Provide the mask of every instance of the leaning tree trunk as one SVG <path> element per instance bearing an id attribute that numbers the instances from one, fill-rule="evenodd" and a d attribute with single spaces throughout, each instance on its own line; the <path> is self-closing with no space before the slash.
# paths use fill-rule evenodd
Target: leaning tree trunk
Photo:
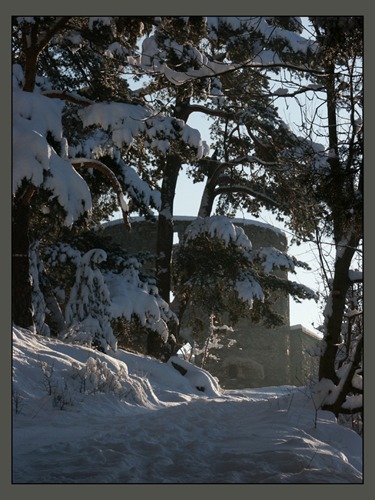
<path id="1" fill-rule="evenodd" d="M 198 217 L 203 217 L 201 218 L 209 217 L 211 214 L 215 198 L 215 189 L 217 182 L 219 176 L 223 167 L 220 163 L 215 169 L 213 169 L 208 173 L 206 183 L 202 195 L 201 202 L 198 213 Z"/>

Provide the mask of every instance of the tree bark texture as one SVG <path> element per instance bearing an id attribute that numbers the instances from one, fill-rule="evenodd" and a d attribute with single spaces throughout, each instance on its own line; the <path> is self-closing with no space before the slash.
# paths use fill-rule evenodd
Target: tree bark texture
<path id="1" fill-rule="evenodd" d="M 330 297 L 330 304 L 329 302 L 330 311 L 327 311 L 325 322 L 326 331 L 324 339 L 326 343 L 325 349 L 320 359 L 319 370 L 319 379 L 327 378 L 336 383 L 338 382 L 338 377 L 336 373 L 336 356 L 340 341 L 342 326 L 342 321 L 344 316 L 347 293 L 350 285 L 349 274 L 350 265 L 359 241 L 354 237 L 349 240 L 344 248 L 338 248 L 336 260 L 334 268 L 334 275 Z"/>
<path id="2" fill-rule="evenodd" d="M 325 350 L 320 360 L 319 373 L 319 379 L 328 378 L 337 384 L 338 378 L 336 371 L 336 357 L 341 335 L 342 323 L 345 309 L 346 297 L 350 284 L 349 271 L 353 256 L 360 241 L 360 235 L 356 234 L 353 216 L 349 221 L 347 202 L 349 198 L 353 199 L 354 195 L 351 191 L 353 187 L 343 170 L 339 155 L 336 109 L 335 70 L 334 63 L 327 68 L 328 77 L 326 83 L 329 142 L 330 150 L 334 153 L 329 160 L 330 166 L 330 173 L 328 187 L 327 200 L 332 212 L 334 241 L 336 249 L 336 257 L 334 268 L 333 281 L 330 296 L 330 302 L 325 321 L 325 337 L 326 345 Z"/>
<path id="3" fill-rule="evenodd" d="M 182 165 L 180 156 L 172 154 L 167 157 L 164 179 L 162 183 L 161 192 L 161 209 L 159 214 L 157 242 L 157 279 L 159 291 L 162 298 L 169 304 L 170 300 L 171 282 L 171 268 L 173 244 L 173 206 L 177 181 L 180 169 Z"/>
<path id="4" fill-rule="evenodd" d="M 171 280 L 171 269 L 173 245 L 173 209 L 176 187 L 179 173 L 182 166 L 182 160 L 178 153 L 170 153 L 167 157 L 165 167 L 161 189 L 161 205 L 158 222 L 157 248 L 156 271 L 159 292 L 162 298 L 169 304 L 170 302 Z M 178 98 L 177 97 L 174 115 L 175 118 L 182 120 L 186 123 L 191 112 L 188 101 Z"/>
<path id="5" fill-rule="evenodd" d="M 25 328 L 29 328 L 33 325 L 32 302 L 32 289 L 31 278 L 29 270 L 29 230 L 30 208 L 29 203 L 23 203 L 22 200 L 15 203 L 13 207 L 12 218 L 12 319 L 15 325 Z"/>

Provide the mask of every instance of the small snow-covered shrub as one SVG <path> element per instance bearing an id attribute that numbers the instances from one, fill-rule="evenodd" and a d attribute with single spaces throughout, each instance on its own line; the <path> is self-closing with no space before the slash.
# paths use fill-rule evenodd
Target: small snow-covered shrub
<path id="1" fill-rule="evenodd" d="M 46 390 L 48 395 L 51 395 L 53 390 L 54 380 L 55 379 L 54 374 L 54 366 L 47 363 L 48 362 L 43 361 L 40 363 L 40 367 L 42 371 L 43 375 L 43 385 Z"/>
<path id="2" fill-rule="evenodd" d="M 89 347 L 91 348 L 93 339 L 91 332 L 84 331 L 81 324 L 77 324 L 70 327 L 67 331 L 62 338 L 64 340 L 74 344 L 77 344 Z"/>
<path id="3" fill-rule="evenodd" d="M 151 385 L 147 378 L 135 375 L 129 376 L 127 366 L 124 364 L 117 370 L 110 368 L 105 360 L 98 358 L 90 357 L 83 366 L 76 362 L 72 364 L 71 371 L 71 379 L 78 383 L 75 388 L 79 393 L 87 395 L 96 395 L 100 393 L 112 394 L 130 404 L 149 407 L 153 405 L 151 401 L 157 401 Z"/>
<path id="4" fill-rule="evenodd" d="M 20 392 L 12 390 L 12 397 L 13 409 L 15 413 L 16 414 L 20 414 L 22 411 L 24 404 L 24 396 L 22 396 Z"/>
<path id="5" fill-rule="evenodd" d="M 74 403 L 74 392 L 73 388 L 69 386 L 67 379 L 62 374 L 57 372 L 53 364 L 48 364 L 47 362 L 43 361 L 39 364 L 43 374 L 43 385 L 48 395 L 52 397 L 53 406 L 63 410 L 68 405 L 72 406 Z"/>
<path id="6" fill-rule="evenodd" d="M 89 357 L 85 365 L 81 366 L 77 363 L 72 363 L 72 368 L 71 375 L 74 380 L 78 380 L 80 384 L 79 387 L 80 392 L 88 394 L 94 394 L 98 392 L 102 392 L 106 393 L 110 392 L 120 396 L 124 395 L 124 384 L 128 377 L 128 373 L 124 364 L 116 373 L 109 368 L 107 362 L 97 358 Z"/>
<path id="7" fill-rule="evenodd" d="M 121 398 L 126 396 L 129 392 L 128 371 L 126 365 L 122 365 L 118 370 L 109 367 L 107 361 L 90 356 L 84 365 L 74 361 L 71 365 L 61 371 L 56 369 L 54 365 L 43 361 L 40 364 L 43 376 L 42 380 L 44 388 L 48 395 L 52 397 L 53 406 L 62 410 L 68 405 L 73 406 L 77 400 L 79 394 L 81 394 L 80 398 L 82 401 L 82 394 L 87 395 L 94 395 L 98 393 L 111 393 Z"/>
<path id="8" fill-rule="evenodd" d="M 104 352 L 109 348 L 117 350 L 117 343 L 109 320 L 111 316 L 111 307 L 110 294 L 98 265 L 105 261 L 107 257 L 106 251 L 99 249 L 94 249 L 85 253 L 82 257 L 76 273 L 76 281 L 71 291 L 70 297 L 65 310 L 66 324 L 78 331 L 81 329 L 85 332 L 90 333 L 92 338 L 92 344 Z"/>
<path id="9" fill-rule="evenodd" d="M 74 406 L 74 392 L 70 386 L 65 378 L 60 378 L 52 389 L 53 406 L 59 408 L 57 409 L 63 410 L 67 406 Z"/>

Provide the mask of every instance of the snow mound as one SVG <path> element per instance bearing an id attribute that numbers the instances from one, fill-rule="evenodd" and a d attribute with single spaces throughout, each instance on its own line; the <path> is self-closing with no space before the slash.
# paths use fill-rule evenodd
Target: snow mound
<path id="1" fill-rule="evenodd" d="M 167 363 L 171 365 L 188 380 L 192 387 L 202 392 L 211 397 L 221 396 L 222 391 L 216 378 L 215 378 L 207 371 L 198 367 L 187 361 L 176 356 L 172 356 Z"/>
<path id="2" fill-rule="evenodd" d="M 362 483 L 362 439 L 351 429 L 338 425 L 332 413 L 316 411 L 308 389 L 289 386 L 223 391 L 209 373 L 178 357 L 172 357 L 167 363 L 119 349 L 111 354 L 104 354 L 87 347 L 37 335 L 30 331 L 13 327 L 13 484 L 170 483 L 244 483 Z"/>

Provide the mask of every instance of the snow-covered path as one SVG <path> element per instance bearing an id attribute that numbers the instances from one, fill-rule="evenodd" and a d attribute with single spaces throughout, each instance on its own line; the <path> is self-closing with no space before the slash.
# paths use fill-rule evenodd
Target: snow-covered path
<path id="1" fill-rule="evenodd" d="M 302 388 L 282 387 L 227 391 L 219 395 L 208 396 L 186 385 L 187 381 L 178 371 L 157 361 L 123 353 L 120 358 L 126 358 L 130 376 L 136 363 L 147 376 L 154 392 L 147 405 L 125 403 L 112 394 L 103 393 L 87 396 L 80 402 L 61 410 L 51 405 L 51 398 L 42 389 L 41 369 L 32 365 L 30 349 L 37 346 L 29 334 L 17 337 L 17 343 L 20 348 L 14 362 L 17 389 L 35 397 L 13 416 L 13 483 L 20 483 L 212 483 L 362 483 L 361 439 L 355 432 L 337 424 L 332 414 L 318 411 L 318 422 L 308 390 Z M 82 354 L 79 348 L 42 339 L 43 347 L 37 338 L 39 351 L 34 351 L 40 359 L 55 352 L 55 371 L 64 357 Z M 28 362 L 21 354 L 28 352 Z"/>

